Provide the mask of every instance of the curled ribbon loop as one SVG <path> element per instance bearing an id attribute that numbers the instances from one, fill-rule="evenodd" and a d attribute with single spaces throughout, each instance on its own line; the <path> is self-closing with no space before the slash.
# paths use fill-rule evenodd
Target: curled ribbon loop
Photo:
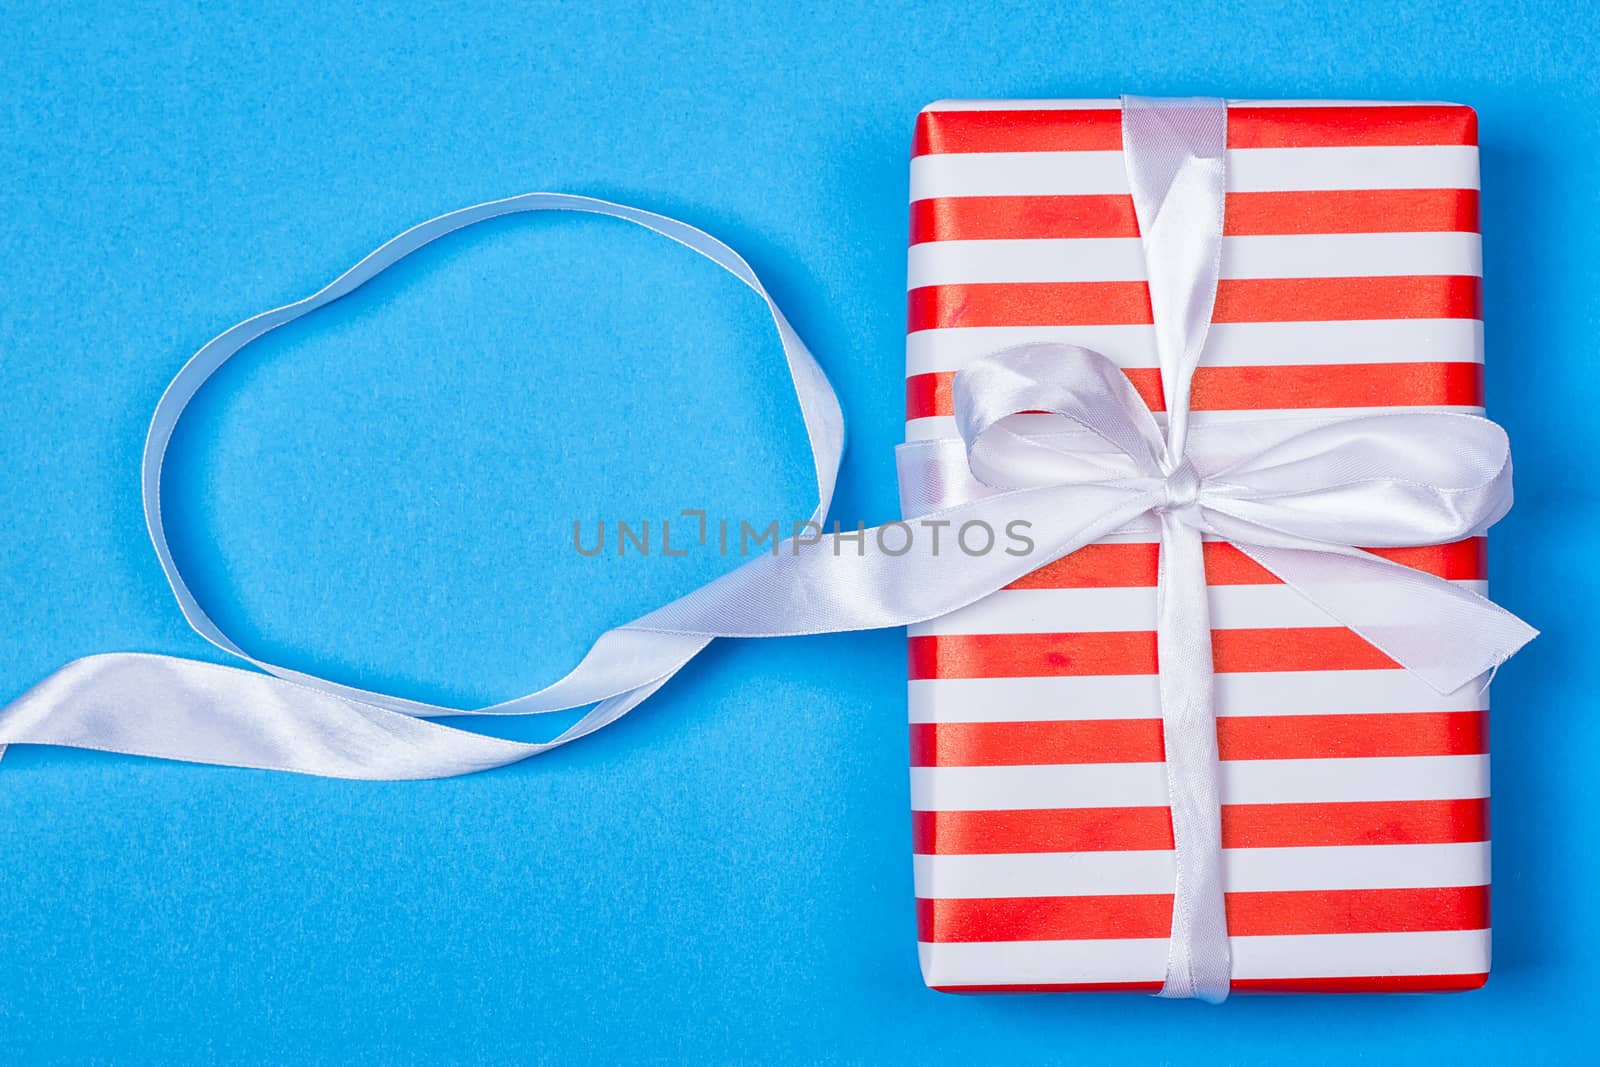
<path id="1" fill-rule="evenodd" d="M 1201 537 L 1224 538 L 1436 690 L 1450 692 L 1492 670 L 1536 634 L 1528 625 L 1468 589 L 1356 548 L 1439 544 L 1483 531 L 1512 503 L 1510 450 L 1502 429 L 1477 415 L 1405 412 L 1314 423 L 1289 418 L 1190 429 L 1188 389 L 1209 325 L 1218 279 L 1226 178 L 1226 108 L 1217 100 L 1153 100 L 1124 98 L 1124 154 L 1145 252 L 1167 415 L 1164 430 L 1121 371 L 1106 357 L 1077 345 L 1022 345 L 979 360 L 956 375 L 952 396 L 961 439 L 907 444 L 898 453 L 903 515 L 956 530 L 972 523 L 1031 530 L 1028 550 L 967 555 L 875 528 L 848 537 L 795 538 L 656 611 L 604 634 L 571 674 L 540 691 L 484 709 L 443 708 L 354 688 L 253 659 L 219 630 L 191 595 L 165 543 L 160 501 L 162 455 L 185 405 L 212 372 L 251 340 L 349 292 L 419 247 L 462 226 L 517 211 L 577 210 L 624 219 L 667 236 L 734 273 L 767 303 L 780 335 L 816 463 L 818 525 L 827 511 L 844 436 L 839 407 L 826 378 L 746 263 L 726 245 L 683 223 L 624 206 L 559 194 L 530 194 L 445 214 L 400 235 L 313 296 L 234 326 L 206 346 L 180 371 L 156 409 L 143 462 L 146 516 L 157 554 L 188 622 L 206 639 L 259 669 L 252 671 L 154 655 L 102 654 L 70 663 L 0 711 L 0 743 L 41 743 L 349 778 L 396 779 L 459 775 L 525 759 L 599 729 L 646 699 L 714 637 L 767 637 L 904 626 L 966 607 L 1040 567 L 1129 525 L 1155 522 L 1162 546 L 1157 601 L 1158 670 L 1177 873 L 1165 995 L 1221 1000 L 1228 992 L 1231 966 L 1224 909 L 1213 673 Z M 595 708 L 551 742 L 526 745 L 428 721 L 444 714 L 532 714 L 589 704 Z M 1056 416 L 1054 431 L 1023 435 L 1009 416 L 1042 411 Z"/>

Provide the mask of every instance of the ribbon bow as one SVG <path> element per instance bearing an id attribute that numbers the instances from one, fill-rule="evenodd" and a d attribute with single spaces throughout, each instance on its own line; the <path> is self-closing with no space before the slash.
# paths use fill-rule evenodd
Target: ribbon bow
<path id="1" fill-rule="evenodd" d="M 1143 241 L 1167 414 L 1165 432 L 1120 370 L 1102 355 L 1071 345 L 1023 345 L 977 361 L 955 378 L 954 399 L 961 439 L 904 445 L 899 455 L 903 512 L 927 525 L 1025 525 L 1033 534 L 1028 552 L 940 553 L 925 539 L 883 536 L 891 524 L 842 537 L 795 537 L 675 602 L 604 634 L 571 674 L 542 690 L 485 709 L 444 708 L 346 686 L 252 658 L 206 615 L 183 580 L 165 539 L 160 498 L 162 457 L 184 407 L 218 366 L 259 336 L 346 294 L 424 244 L 478 221 L 516 212 L 572 209 L 619 218 L 663 234 L 731 271 L 765 301 L 777 327 L 812 448 L 819 491 L 810 529 L 826 515 L 844 437 L 838 402 L 821 370 L 745 262 L 726 245 L 684 223 L 619 205 L 559 194 L 530 194 L 442 215 L 391 240 L 317 294 L 237 325 L 200 350 L 170 384 L 153 417 L 142 471 L 146 517 L 157 555 L 187 620 L 204 637 L 262 672 L 142 654 L 95 655 L 66 665 L 0 712 L 0 743 L 42 743 L 351 778 L 424 778 L 467 773 L 526 759 L 599 729 L 646 699 L 715 637 L 768 637 L 908 625 L 964 608 L 1041 566 L 1152 515 L 1159 524 L 1158 667 L 1177 874 L 1165 995 L 1221 1000 L 1229 990 L 1230 958 L 1223 905 L 1217 752 L 1202 535 L 1225 539 L 1434 688 L 1449 692 L 1487 673 L 1535 635 L 1530 627 L 1471 591 L 1356 548 L 1438 544 L 1481 531 L 1504 514 L 1511 502 L 1510 448 L 1500 427 L 1475 415 L 1409 412 L 1326 421 L 1264 420 L 1189 430 L 1189 386 L 1209 325 L 1218 280 L 1226 177 L 1226 108 L 1219 100 L 1124 99 L 1124 154 Z M 433 716 L 535 714 L 590 704 L 595 708 L 550 743 L 515 743 L 429 722 Z M 1061 419 L 1058 432 L 1023 435 L 1009 417 L 1043 410 Z"/>

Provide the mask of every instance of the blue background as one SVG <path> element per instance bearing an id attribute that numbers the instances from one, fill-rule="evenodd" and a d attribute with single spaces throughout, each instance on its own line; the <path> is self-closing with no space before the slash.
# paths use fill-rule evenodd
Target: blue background
<path id="1" fill-rule="evenodd" d="M 1463 100 L 1481 111 L 1490 407 L 1517 443 L 1519 504 L 1490 549 L 1497 597 L 1547 633 L 1500 674 L 1495 710 L 1495 975 L 1484 992 L 1450 997 L 1239 998 L 1220 1009 L 1134 997 L 952 998 L 922 988 L 914 948 L 901 634 L 718 645 L 641 710 L 594 739 L 517 767 L 451 782 L 362 784 L 18 747 L 0 765 L 0 1048 L 28 1058 L 742 1060 L 1389 1061 L 1555 1059 L 1586 1031 L 1595 939 L 1595 683 L 1583 613 L 1595 603 L 1595 361 L 1600 88 L 1588 5 L 1286 4 L 1249 14 L 1237 4 L 986 4 L 913 5 L 412 5 L 356 16 L 331 3 L 7 6 L 0 34 L 0 701 L 80 654 L 131 649 L 218 658 L 183 626 L 143 536 L 135 473 L 149 410 L 181 360 L 225 325 L 308 292 L 400 228 L 457 205 L 542 187 L 616 197 L 701 224 L 748 255 L 834 378 L 853 434 L 834 514 L 847 523 L 893 516 L 892 446 L 900 437 L 908 144 L 915 111 L 934 98 L 1199 93 Z M 431 699 L 484 702 L 532 689 L 562 672 L 598 632 L 718 572 L 716 557 L 583 560 L 569 548 L 572 519 L 656 519 L 696 505 L 733 518 L 799 517 L 811 507 L 797 424 L 762 307 L 730 279 L 666 242 L 611 221 L 558 217 L 490 224 L 434 248 L 347 301 L 261 344 L 206 391 L 180 435 L 169 480 L 177 547 L 204 598 L 251 648 L 336 678 Z"/>

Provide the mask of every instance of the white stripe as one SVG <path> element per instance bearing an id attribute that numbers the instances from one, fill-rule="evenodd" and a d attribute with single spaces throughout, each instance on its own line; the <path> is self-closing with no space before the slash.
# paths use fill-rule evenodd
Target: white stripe
<path id="1" fill-rule="evenodd" d="M 988 634 L 1082 633 L 1156 630 L 1155 589 L 1147 587 L 1118 588 L 1022 589 L 999 591 L 971 605 L 935 619 L 908 627 L 909 636 Z M 1218 585 L 1207 588 L 1213 629 L 1321 627 L 1340 625 L 1338 621 L 1288 585 Z M 1397 597 L 1388 619 L 1398 623 L 1409 602 Z M 1396 596 L 1390 587 L 1375 586 L 1370 596 L 1378 601 Z M 1454 583 L 1486 596 L 1487 582 L 1463 581 Z"/>
<path id="2" fill-rule="evenodd" d="M 1407 405 L 1405 406 L 1286 409 L 1249 409 L 1196 411 L 1191 413 L 1190 426 L 1197 431 L 1213 425 L 1291 418 L 1313 421 L 1332 421 L 1360 416 L 1390 414 L 1400 410 L 1408 413 L 1441 412 L 1481 414 L 1485 411 L 1481 405 Z M 960 437 L 953 416 L 928 416 L 907 421 L 905 435 L 907 442 Z M 1045 414 L 1024 414 L 1012 417 L 1010 428 L 1021 434 L 1049 434 L 1062 429 L 1061 417 Z M 1157 422 L 1165 426 L 1164 413 L 1157 413 Z"/>
<path id="3" fill-rule="evenodd" d="M 1120 99 L 1097 98 L 1093 99 L 1024 99 L 1020 100 L 998 99 L 939 100 L 924 106 L 922 112 L 1053 110 L 1110 110 L 1120 108 Z M 1427 101 L 1359 100 L 1228 99 L 1227 104 L 1231 107 L 1386 107 L 1421 106 L 1458 107 L 1462 105 L 1445 102 Z"/>
<path id="4" fill-rule="evenodd" d="M 909 681 L 909 710 L 911 723 L 1005 722 L 1161 718 L 1158 683 L 1155 675 L 979 679 L 927 679 Z M 1488 708 L 1488 695 L 1468 686 L 1449 694 L 1440 694 L 1409 672 L 1401 670 L 1324 671 L 1224 673 L 1215 676 L 1216 707 L 1218 716 L 1309 715 L 1474 711 Z"/>
<path id="5" fill-rule="evenodd" d="M 1444 756 L 1223 761 L 1221 774 L 1222 802 L 1232 804 L 1434 800 L 1479 798 L 1488 796 L 1488 758 L 1485 754 Z M 912 809 L 920 811 L 963 811 L 1144 806 L 1164 806 L 1169 802 L 1164 763 L 1137 763 L 978 767 L 911 767 Z"/>
<path id="6" fill-rule="evenodd" d="M 1474 319 L 1400 319 L 1315 322 L 1227 323 L 1210 326 L 1200 366 L 1244 366 L 1358 364 L 1401 362 L 1483 362 L 1483 323 Z M 1153 325 L 1128 325 L 955 327 L 920 330 L 907 335 L 907 375 L 961 370 L 975 360 L 1014 345 L 1043 342 L 1071 343 L 1100 352 L 1122 368 L 1158 368 Z"/>
<path id="7" fill-rule="evenodd" d="M 1230 892 L 1258 892 L 1479 886 L 1490 884 L 1490 848 L 1487 842 L 1427 844 L 1224 849 L 1225 889 Z M 932 899 L 1160 894 L 1173 892 L 1175 869 L 1171 850 L 987 855 L 915 855 L 915 888 L 917 897 Z"/>
<path id="8" fill-rule="evenodd" d="M 1490 964 L 1490 934 L 1488 930 L 1231 937 L 1235 979 L 1324 978 L 1486 973 Z M 1149 939 L 946 943 L 919 943 L 919 957 L 925 982 L 931 986 L 990 985 L 1042 985 L 1099 982 L 1160 982 L 1164 976 L 1168 949 L 1167 938 Z"/>
<path id="9" fill-rule="evenodd" d="M 1478 154 L 1476 146 L 1384 146 L 1368 147 L 1239 149 L 1227 151 L 1228 190 L 1235 192 L 1395 189 L 1478 189 Z M 1128 194 L 1122 151 L 1076 151 L 1064 152 L 970 153 L 923 155 L 911 160 L 911 201 L 939 197 Z"/>
<path id="10" fill-rule="evenodd" d="M 1462 232 L 1428 232 L 1424 233 L 1383 233 L 1256 235 L 1223 238 L 1221 279 L 1256 279 L 1455 275 L 1482 276 L 1480 235 Z M 936 285 L 999 283 L 1147 281 L 1147 269 L 1139 238 L 1100 238 L 961 240 L 923 242 L 909 246 L 908 288 Z"/>

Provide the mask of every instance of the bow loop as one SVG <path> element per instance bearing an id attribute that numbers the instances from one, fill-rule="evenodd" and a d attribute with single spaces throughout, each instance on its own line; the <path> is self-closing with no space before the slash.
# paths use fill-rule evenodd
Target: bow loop
<path id="1" fill-rule="evenodd" d="M 1107 357 L 1081 346 L 1039 342 L 1005 349 L 978 360 L 956 375 L 953 385 L 952 406 L 974 475 L 990 486 L 1008 488 L 1035 487 L 1080 480 L 1082 444 L 1069 439 L 1086 433 L 1132 462 L 1127 474 L 1153 476 L 1160 473 L 1164 444 L 1153 416 L 1127 378 Z M 1016 434 L 1001 423 L 1010 416 L 1041 412 L 1060 417 L 1067 438 Z"/>
<path id="2" fill-rule="evenodd" d="M 1504 515 L 1512 503 L 1510 447 L 1503 429 L 1485 418 L 1455 413 L 1409 412 L 1344 419 L 1298 434 L 1214 474 L 1206 505 L 1255 529 L 1328 544 L 1398 547 L 1444 543 L 1481 532 Z M 1234 528 L 1233 534 L 1248 540 L 1262 539 Z"/>

